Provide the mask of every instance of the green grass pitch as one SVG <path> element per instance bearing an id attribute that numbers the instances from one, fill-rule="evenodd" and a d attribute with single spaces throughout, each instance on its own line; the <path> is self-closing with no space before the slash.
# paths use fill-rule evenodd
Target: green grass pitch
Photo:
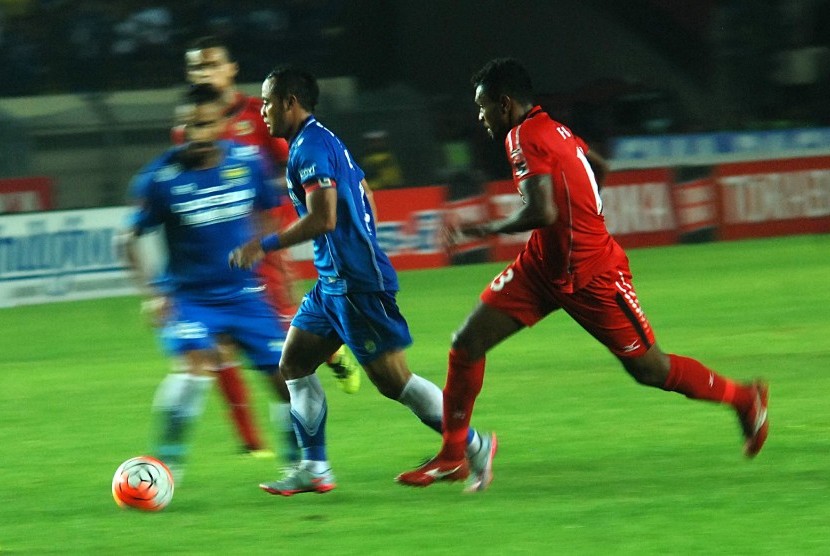
<path id="1" fill-rule="evenodd" d="M 329 454 L 340 486 L 330 494 L 278 498 L 261 493 L 256 483 L 277 477 L 276 463 L 239 457 L 220 399 L 214 394 L 195 432 L 187 473 L 168 510 L 155 514 L 119 510 L 110 497 L 110 478 L 120 462 L 148 449 L 151 397 L 168 366 L 133 297 L 5 309 L 0 312 L 0 554 L 470 554 L 827 554 L 830 544 L 830 235 L 631 250 L 634 284 L 664 350 L 693 356 L 724 374 L 741 380 L 763 375 L 771 384 L 771 438 L 755 461 L 744 460 L 737 421 L 729 409 L 634 384 L 610 354 L 561 313 L 499 345 L 489 356 L 484 389 L 477 403 L 474 425 L 498 431 L 501 442 L 492 489 L 478 496 L 461 495 L 461 485 L 438 485 L 422 490 L 400 487 L 392 478 L 437 451 L 440 439 L 400 406 L 379 396 L 365 378 L 362 391 L 352 397 L 338 392 L 328 372 L 320 371 L 329 395 Z M 443 386 L 450 335 L 477 300 L 478 291 L 504 266 L 500 263 L 401 273 L 400 304 L 416 340 L 407 355 L 413 370 Z M 249 371 L 261 427 L 266 427 L 266 394 L 257 374 Z"/>

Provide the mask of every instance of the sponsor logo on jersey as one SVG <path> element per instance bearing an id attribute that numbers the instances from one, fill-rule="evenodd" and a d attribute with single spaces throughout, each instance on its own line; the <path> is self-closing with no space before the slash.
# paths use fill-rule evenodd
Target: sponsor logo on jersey
<path id="1" fill-rule="evenodd" d="M 259 155 L 260 151 L 259 147 L 255 145 L 247 145 L 243 146 L 235 147 L 232 152 L 233 155 L 244 158 L 254 157 Z"/>
<path id="2" fill-rule="evenodd" d="M 176 195 L 183 195 L 191 193 L 196 191 L 198 187 L 195 183 L 188 183 L 186 184 L 178 185 L 171 187 L 171 194 Z"/>
<path id="3" fill-rule="evenodd" d="M 234 126 L 234 133 L 237 135 L 247 135 L 253 133 L 255 128 L 253 123 L 248 120 L 243 120 L 235 123 Z"/>
<path id="4" fill-rule="evenodd" d="M 301 182 L 305 181 L 312 176 L 313 176 L 316 171 L 316 164 L 312 164 L 311 166 L 304 168 L 300 168 L 299 173 Z"/>

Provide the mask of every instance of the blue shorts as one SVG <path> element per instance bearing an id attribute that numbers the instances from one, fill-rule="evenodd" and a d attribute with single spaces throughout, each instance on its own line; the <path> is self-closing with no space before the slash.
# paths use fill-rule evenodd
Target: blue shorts
<path id="1" fill-rule="evenodd" d="M 291 324 L 298 328 L 322 337 L 341 341 L 347 345 L 361 364 L 369 363 L 384 353 L 406 348 L 413 343 L 407 324 L 396 303 L 396 292 L 353 293 L 342 295 L 330 295 L 322 292 L 318 281 L 310 292 L 306 294 Z"/>
<path id="2" fill-rule="evenodd" d="M 285 339 L 285 332 L 279 322 L 277 315 L 261 294 L 252 292 L 231 300 L 217 303 L 207 303 L 174 296 L 172 315 L 161 331 L 161 337 L 164 347 L 169 353 L 180 355 L 189 351 L 216 348 L 216 335 L 224 334 L 233 339 L 243 350 L 253 365 L 261 369 L 271 370 L 278 367 Z"/>

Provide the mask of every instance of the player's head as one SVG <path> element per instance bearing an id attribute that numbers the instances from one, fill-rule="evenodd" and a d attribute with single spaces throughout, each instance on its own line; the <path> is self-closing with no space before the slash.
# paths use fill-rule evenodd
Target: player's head
<path id="1" fill-rule="evenodd" d="M 261 114 L 272 136 L 276 137 L 291 138 L 298 130 L 300 125 L 316 107 L 319 96 L 319 87 L 314 76 L 303 70 L 290 66 L 280 66 L 271 71 L 266 77 L 262 85 L 262 97 L 263 103 Z"/>
<path id="2" fill-rule="evenodd" d="M 511 128 L 525 115 L 532 105 L 534 97 L 532 82 L 529 74 L 520 62 L 512 58 L 497 58 L 491 60 L 472 76 L 471 82 L 475 88 L 475 101 L 479 108 L 479 119 L 484 125 L 491 137 L 500 139 L 504 138 Z"/>
<path id="3" fill-rule="evenodd" d="M 187 144 L 182 152 L 186 164 L 197 166 L 202 164 L 206 158 L 216 151 L 216 141 L 222 137 L 226 124 L 220 92 L 208 84 L 191 85 L 181 103 L 176 109 L 176 116 L 184 126 Z"/>
<path id="4" fill-rule="evenodd" d="M 207 36 L 198 39 L 191 43 L 185 52 L 186 72 L 187 80 L 193 84 L 210 84 L 222 93 L 235 87 L 235 80 L 239 70 L 238 65 L 234 60 L 227 46 L 217 37 Z"/>

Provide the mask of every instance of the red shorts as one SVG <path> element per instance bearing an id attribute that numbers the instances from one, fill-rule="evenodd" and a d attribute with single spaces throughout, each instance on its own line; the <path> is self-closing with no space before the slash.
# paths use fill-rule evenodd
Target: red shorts
<path id="1" fill-rule="evenodd" d="M 622 357 L 634 357 L 642 355 L 656 342 L 650 325 L 638 302 L 627 260 L 621 260 L 613 268 L 597 273 L 586 285 L 572 293 L 564 293 L 545 283 L 538 269 L 524 267 L 520 257 L 495 278 L 480 296 L 482 302 L 512 317 L 526 326 L 531 326 L 552 312 L 561 308 L 613 353 Z"/>

